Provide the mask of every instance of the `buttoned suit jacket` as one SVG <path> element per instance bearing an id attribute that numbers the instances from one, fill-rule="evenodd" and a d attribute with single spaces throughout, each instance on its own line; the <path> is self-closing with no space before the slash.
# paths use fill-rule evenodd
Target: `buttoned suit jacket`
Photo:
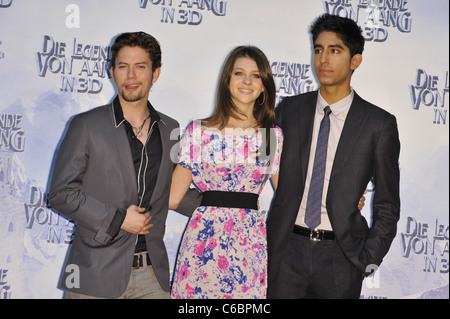
<path id="1" fill-rule="evenodd" d="M 389 249 L 396 232 L 400 209 L 399 186 L 399 158 L 400 146 L 396 118 L 380 108 L 364 100 L 355 93 L 353 101 L 348 113 L 338 145 L 330 177 L 326 205 L 329 218 L 339 246 L 352 264 L 363 273 L 367 273 L 379 266 Z M 295 223 L 304 191 L 308 166 L 318 91 L 315 91 L 284 99 L 276 110 L 278 123 L 284 133 L 284 144 L 281 158 L 279 182 L 267 220 L 269 297 L 276 297 L 275 293 L 278 273 L 282 261 L 286 256 L 289 239 Z M 375 189 L 372 201 L 372 220 L 368 221 L 363 217 L 357 207 L 360 198 L 372 179 Z"/>
<path id="2" fill-rule="evenodd" d="M 117 235 L 112 238 L 110 228 L 117 209 L 125 210 L 132 204 L 138 205 L 138 196 L 136 176 L 129 143 L 124 125 L 116 126 L 112 103 L 75 116 L 71 121 L 60 147 L 55 163 L 48 197 L 50 206 L 76 223 L 76 228 L 68 257 L 61 277 L 60 288 L 88 295 L 109 298 L 116 298 L 123 294 L 129 281 L 137 236 L 121 229 Z M 157 122 L 160 131 L 162 146 L 162 157 L 155 187 L 150 202 L 153 227 L 145 237 L 148 251 L 155 274 L 163 290 L 169 291 L 169 263 L 166 248 L 163 242 L 172 174 L 174 167 L 170 154 L 177 155 L 178 138 L 171 139 L 171 132 L 179 127 L 178 122 L 159 112 L 161 120 Z M 187 211 L 193 212 L 196 202 L 190 207 L 188 198 L 184 203 Z M 79 270 L 79 278 L 73 278 L 77 274 L 73 269 Z"/>

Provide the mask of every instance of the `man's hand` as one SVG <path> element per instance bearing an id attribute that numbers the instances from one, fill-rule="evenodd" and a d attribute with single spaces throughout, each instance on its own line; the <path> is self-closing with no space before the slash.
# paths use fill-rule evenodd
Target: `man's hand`
<path id="1" fill-rule="evenodd" d="M 121 229 L 133 234 L 144 235 L 149 234 L 149 229 L 153 227 L 153 224 L 149 224 L 152 218 L 150 212 L 145 212 L 145 208 L 139 207 L 135 205 L 130 205 L 126 212 L 126 216 L 122 224 Z"/>

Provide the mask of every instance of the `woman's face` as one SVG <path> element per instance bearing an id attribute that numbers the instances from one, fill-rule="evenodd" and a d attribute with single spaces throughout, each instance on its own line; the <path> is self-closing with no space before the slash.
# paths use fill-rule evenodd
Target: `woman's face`
<path id="1" fill-rule="evenodd" d="M 255 61 L 247 57 L 240 57 L 236 59 L 231 76 L 229 87 L 232 100 L 237 108 L 244 110 L 248 108 L 253 108 L 256 100 L 264 90 L 264 88 L 258 67 Z"/>

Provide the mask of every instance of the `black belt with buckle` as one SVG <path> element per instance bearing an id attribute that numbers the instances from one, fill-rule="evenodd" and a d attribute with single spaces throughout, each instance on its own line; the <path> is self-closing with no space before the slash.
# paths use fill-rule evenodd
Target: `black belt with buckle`
<path id="1" fill-rule="evenodd" d="M 309 239 L 314 241 L 329 240 L 333 240 L 335 239 L 335 235 L 333 231 L 321 230 L 311 230 L 311 229 L 296 225 L 294 225 L 293 233 L 294 233 L 301 236 L 309 238 Z"/>
<path id="2" fill-rule="evenodd" d="M 147 252 L 144 252 L 140 253 L 136 253 L 134 254 L 132 268 L 134 268 L 138 269 L 142 267 L 149 266 L 151 265 L 151 262 L 149 256 Z"/>

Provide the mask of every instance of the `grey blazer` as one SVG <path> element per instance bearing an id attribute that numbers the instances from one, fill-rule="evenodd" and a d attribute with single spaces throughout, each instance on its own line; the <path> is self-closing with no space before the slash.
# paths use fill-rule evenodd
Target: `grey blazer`
<path id="1" fill-rule="evenodd" d="M 60 288 L 88 295 L 110 298 L 119 297 L 125 290 L 129 280 L 137 235 L 130 234 L 122 230 L 113 238 L 108 231 L 118 208 L 126 210 L 131 204 L 138 204 L 137 184 L 129 142 L 123 125 L 115 126 L 113 104 L 108 104 L 75 116 L 70 123 L 57 155 L 51 180 L 48 200 L 50 206 L 76 223 L 76 229 L 66 264 L 62 271 Z M 145 239 L 154 271 L 161 286 L 165 291 L 169 291 L 169 263 L 166 249 L 163 240 L 168 209 L 168 200 L 174 163 L 170 159 L 170 151 L 177 152 L 178 140 L 170 140 L 170 133 L 179 127 L 178 121 L 158 112 L 161 118 L 158 122 L 162 141 L 162 157 L 155 189 L 150 201 L 153 227 Z M 68 265 L 78 266 L 80 276 L 79 286 L 71 284 L 73 273 L 66 271 Z M 191 213 L 199 203 L 194 199 L 191 206 L 189 200 L 182 205 Z"/>

